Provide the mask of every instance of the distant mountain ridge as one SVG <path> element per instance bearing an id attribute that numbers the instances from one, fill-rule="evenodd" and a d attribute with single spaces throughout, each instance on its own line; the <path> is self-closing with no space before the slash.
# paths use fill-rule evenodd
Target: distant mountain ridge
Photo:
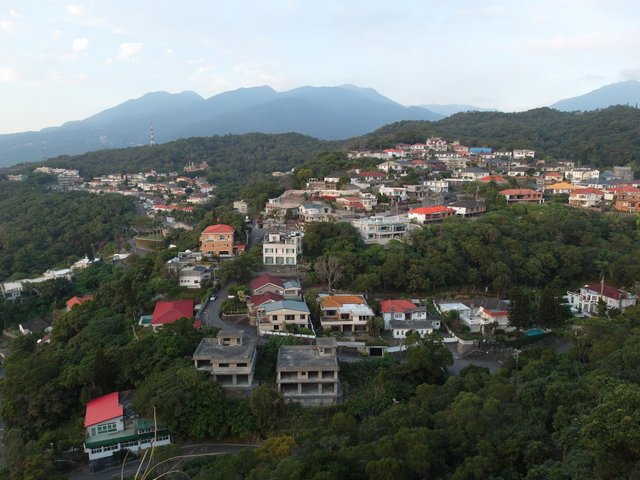
<path id="1" fill-rule="evenodd" d="M 562 111 L 587 111 L 605 108 L 616 105 L 626 105 L 634 107 L 640 104 L 640 82 L 636 80 L 630 80 L 628 81 L 615 83 L 604 86 L 580 96 L 570 98 L 561 100 L 551 105 L 552 108 Z"/>
<path id="2" fill-rule="evenodd" d="M 427 104 L 425 105 L 421 105 L 421 107 L 433 112 L 437 113 L 446 117 L 453 115 L 457 113 L 465 112 L 478 111 L 482 112 L 491 111 L 498 111 L 495 109 L 479 107 L 471 105 L 459 104 Z"/>
<path id="3" fill-rule="evenodd" d="M 46 128 L 40 131 L 0 135 L 0 167 L 27 161 L 36 161 L 64 154 L 73 155 L 106 148 L 117 148 L 149 144 L 152 127 L 156 144 L 186 137 L 251 133 L 283 133 L 294 132 L 324 140 L 337 140 L 362 135 L 390 123 L 405 120 L 440 120 L 443 116 L 419 107 L 406 107 L 383 96 L 373 89 L 345 85 L 337 87 L 302 87 L 280 93 L 267 86 L 244 88 L 222 93 L 206 99 L 195 93 L 188 91 L 177 94 L 155 92 L 130 100 L 80 121 L 68 122 L 59 127 Z"/>

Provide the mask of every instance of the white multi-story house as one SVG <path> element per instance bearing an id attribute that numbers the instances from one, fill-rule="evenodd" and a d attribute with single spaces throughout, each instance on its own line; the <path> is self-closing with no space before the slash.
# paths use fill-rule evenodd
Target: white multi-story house
<path id="1" fill-rule="evenodd" d="M 279 232 L 275 233 L 270 233 L 265 236 L 263 243 L 263 263 L 266 265 L 297 265 L 298 261 L 302 254 L 302 232 Z"/>
<path id="2" fill-rule="evenodd" d="M 179 281 L 180 286 L 192 289 L 200 288 L 204 282 L 211 279 L 211 269 L 201 265 L 197 265 L 193 266 L 189 266 L 185 267 L 180 270 Z"/>
<path id="3" fill-rule="evenodd" d="M 374 318 L 374 313 L 368 305 L 362 295 L 352 294 L 337 294 L 335 295 L 319 294 L 319 302 L 321 310 L 321 325 L 324 330 L 346 332 L 366 332 L 369 319 Z"/>
<path id="4" fill-rule="evenodd" d="M 359 232 L 366 244 L 375 244 L 384 245 L 391 240 L 399 240 L 403 238 L 411 231 L 420 228 L 420 226 L 409 222 L 408 215 L 404 214 L 403 215 L 389 216 L 378 215 L 366 218 L 360 218 L 352 220 L 351 223 Z"/>
<path id="5" fill-rule="evenodd" d="M 573 183 L 580 182 L 591 179 L 596 179 L 600 177 L 600 172 L 599 170 L 586 167 L 580 168 L 574 168 L 570 170 L 565 173 L 565 177 Z"/>
<path id="6" fill-rule="evenodd" d="M 258 334 L 262 335 L 266 332 L 279 331 L 286 331 L 288 325 L 296 325 L 302 328 L 311 328 L 311 321 L 309 308 L 303 300 L 282 300 L 263 304 L 257 310 L 257 322 Z"/>
<path id="7" fill-rule="evenodd" d="M 602 284 L 592 284 L 586 285 L 573 292 L 567 292 L 568 304 L 569 302 L 574 310 L 589 316 L 593 316 L 598 314 L 598 304 L 600 300 L 604 301 L 608 309 L 615 308 L 622 311 L 631 306 L 637 305 L 637 296 L 616 288 L 600 283 Z"/>
<path id="8" fill-rule="evenodd" d="M 535 152 L 534 150 L 522 149 L 514 149 L 513 152 L 513 158 L 516 159 L 524 159 L 529 158 L 533 159 L 535 156 Z"/>
<path id="9" fill-rule="evenodd" d="M 428 180 L 423 183 L 429 191 L 437 193 L 447 193 L 449 190 L 449 182 L 445 180 Z"/>

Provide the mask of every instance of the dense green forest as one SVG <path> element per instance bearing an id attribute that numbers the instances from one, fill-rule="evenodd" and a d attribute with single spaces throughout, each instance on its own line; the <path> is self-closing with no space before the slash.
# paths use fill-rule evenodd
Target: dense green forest
<path id="1" fill-rule="evenodd" d="M 601 110 L 586 112 L 562 112 L 548 108 L 542 108 L 516 113 L 486 112 L 473 112 L 459 113 L 436 122 L 406 121 L 386 126 L 363 137 L 349 141 L 350 147 L 355 149 L 364 147 L 374 149 L 391 147 L 399 142 L 410 143 L 424 142 L 430 136 L 440 136 L 450 141 L 458 139 L 461 143 L 470 146 L 490 146 L 497 150 L 524 148 L 535 149 L 537 158 L 567 159 L 600 167 L 608 167 L 633 163 L 640 168 L 640 110 L 632 107 L 616 106 Z"/>
<path id="2" fill-rule="evenodd" d="M 311 263 L 320 257 L 335 257 L 340 265 L 340 277 L 335 284 L 338 288 L 351 289 L 372 293 L 380 290 L 435 295 L 466 289 L 473 291 L 490 291 L 503 296 L 515 286 L 536 289 L 551 285 L 559 294 L 564 289 L 589 281 L 598 282 L 604 274 L 608 283 L 634 289 L 640 275 L 640 249 L 637 217 L 621 214 L 605 214 L 570 208 L 557 204 L 541 205 L 521 205 L 497 208 L 473 222 L 453 218 L 439 225 L 428 226 L 414 232 L 407 242 L 392 242 L 386 246 L 364 244 L 355 228 L 345 223 L 317 223 L 307 226 L 304 239 L 305 253 Z"/>
<path id="3" fill-rule="evenodd" d="M 41 274 L 48 269 L 59 266 L 67 267 L 74 261 L 86 255 L 91 255 L 124 232 L 124 228 L 133 220 L 135 213 L 132 199 L 118 195 L 106 195 L 96 196 L 81 192 L 61 193 L 48 190 L 40 186 L 17 182 L 2 182 L 0 188 L 0 280 L 25 278 Z"/>

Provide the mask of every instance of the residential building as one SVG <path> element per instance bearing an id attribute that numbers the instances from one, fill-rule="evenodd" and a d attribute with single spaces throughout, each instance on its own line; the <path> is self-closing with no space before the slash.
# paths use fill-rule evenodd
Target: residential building
<path id="1" fill-rule="evenodd" d="M 330 205 L 323 203 L 305 203 L 298 208 L 298 219 L 303 222 L 328 221 L 333 220 L 332 209 Z"/>
<path id="2" fill-rule="evenodd" d="M 505 301 L 494 298 L 477 298 L 461 302 L 449 300 L 441 300 L 433 303 L 440 314 L 446 313 L 452 311 L 457 311 L 462 325 L 468 327 L 471 333 L 486 333 L 494 327 L 506 330 L 511 330 L 514 328 L 509 325 L 509 304 Z"/>
<path id="3" fill-rule="evenodd" d="M 321 310 L 321 325 L 324 330 L 346 332 L 366 332 L 369 319 L 374 318 L 374 313 L 367 304 L 364 296 L 355 294 L 337 294 L 333 295 L 323 294 L 319 294 L 319 302 Z"/>
<path id="4" fill-rule="evenodd" d="M 378 191 L 381 195 L 385 195 L 393 199 L 402 201 L 407 200 L 407 187 L 400 187 L 380 186 Z"/>
<path id="5" fill-rule="evenodd" d="M 66 302 L 66 307 L 67 311 L 71 311 L 72 308 L 77 305 L 81 305 L 85 303 L 89 302 L 93 300 L 93 295 L 88 295 L 84 296 L 80 296 L 82 297 L 75 296 L 70 299 Z"/>
<path id="6" fill-rule="evenodd" d="M 171 444 L 171 435 L 166 428 L 150 419 L 139 417 L 133 410 L 131 406 L 133 391 L 113 392 L 89 401 L 86 406 L 84 424 L 85 431 L 84 450 L 88 457 L 91 470 L 95 471 L 120 462 L 120 457 L 113 457 L 118 452 L 127 449 L 134 453 L 146 449 Z"/>
<path id="7" fill-rule="evenodd" d="M 424 184 L 430 192 L 441 193 L 447 193 L 449 190 L 449 182 L 446 180 L 428 180 L 424 182 Z"/>
<path id="8" fill-rule="evenodd" d="M 377 165 L 377 169 L 382 171 L 386 173 L 394 172 L 399 173 L 404 172 L 406 168 L 405 165 L 393 160 L 388 160 Z M 396 150 L 395 154 L 397 153 L 398 156 L 403 156 L 406 154 L 400 150 Z M 388 150 L 394 150 L 393 148 Z M 387 150 L 384 151 L 387 152 Z"/>
<path id="9" fill-rule="evenodd" d="M 283 296 L 279 294 L 271 292 L 268 292 L 260 294 L 252 295 L 248 298 L 247 303 L 248 312 L 249 318 L 249 323 L 254 326 L 256 325 L 258 310 L 265 304 L 279 301 L 284 300 Z"/>
<path id="10" fill-rule="evenodd" d="M 209 372 L 213 378 L 226 392 L 239 390 L 247 394 L 257 386 L 254 382 L 257 340 L 246 335 L 242 330 L 220 330 L 215 338 L 203 338 L 197 348 L 192 357 L 197 370 Z"/>
<path id="11" fill-rule="evenodd" d="M 409 300 L 403 299 L 396 300 L 384 300 L 380 302 L 380 308 L 382 313 L 384 324 L 384 330 L 391 330 L 391 321 L 394 320 L 402 321 L 415 320 L 427 320 L 427 312 L 425 307 L 419 307 Z"/>
<path id="12" fill-rule="evenodd" d="M 191 289 L 198 289 L 207 281 L 211 279 L 211 269 L 201 265 L 196 265 L 194 266 L 186 266 L 180 270 L 179 279 L 179 285 Z"/>
<path id="13" fill-rule="evenodd" d="M 158 331 L 166 325 L 174 322 L 182 318 L 190 318 L 194 317 L 194 305 L 193 300 L 179 300 L 177 301 L 160 301 L 156 303 L 150 324 L 154 331 Z M 194 327 L 199 329 L 201 325 L 201 321 L 197 320 L 194 323 Z"/>
<path id="14" fill-rule="evenodd" d="M 626 192 L 618 193 L 615 197 L 614 209 L 621 212 L 634 213 L 640 213 L 640 191 L 636 193 L 628 193 Z"/>
<path id="15" fill-rule="evenodd" d="M 613 166 L 613 173 L 615 177 L 628 182 L 632 182 L 634 178 L 634 174 L 632 168 L 628 166 Z"/>
<path id="16" fill-rule="evenodd" d="M 456 213 L 453 209 L 439 205 L 441 206 L 421 207 L 408 211 L 408 219 L 422 225 L 436 223 L 440 223 L 445 219 L 452 216 Z"/>
<path id="17" fill-rule="evenodd" d="M 248 213 L 248 205 L 246 201 L 243 200 L 233 201 L 233 208 L 240 213 L 241 213 L 245 215 Z"/>
<path id="18" fill-rule="evenodd" d="M 600 206 L 603 199 L 604 193 L 603 191 L 596 188 L 578 188 L 573 190 L 569 196 L 569 205 L 585 208 L 592 208 Z"/>
<path id="19" fill-rule="evenodd" d="M 616 288 L 600 283 L 602 284 L 592 284 L 586 285 L 572 292 L 567 292 L 568 303 L 570 303 L 573 309 L 578 312 L 590 316 L 598 315 L 598 304 L 601 300 L 605 302 L 607 309 L 616 309 L 623 311 L 628 307 L 636 305 L 637 301 L 637 296 Z"/>
<path id="20" fill-rule="evenodd" d="M 288 325 L 296 325 L 302 328 L 312 328 L 309 308 L 304 301 L 292 300 L 282 300 L 280 301 L 268 302 L 257 308 L 257 322 L 258 333 L 262 336 L 265 332 L 282 331 L 286 331 Z"/>
<path id="21" fill-rule="evenodd" d="M 408 215 L 404 215 L 386 216 L 378 215 L 370 217 L 354 219 L 350 222 L 359 232 L 366 244 L 375 244 L 384 245 L 392 240 L 400 240 L 413 230 L 420 228 L 418 225 L 412 224 L 409 220 Z"/>
<path id="22" fill-rule="evenodd" d="M 268 274 L 264 274 L 251 280 L 252 295 L 261 295 L 270 292 L 275 294 L 282 295 L 284 299 L 300 299 L 302 296 L 302 289 L 299 281 L 295 279 L 284 279 Z"/>
<path id="23" fill-rule="evenodd" d="M 269 233 L 265 235 L 262 247 L 263 253 L 263 263 L 266 265 L 297 265 L 299 260 L 302 255 L 302 240 L 303 236 L 302 232 L 297 231 L 295 232 L 283 232 Z"/>
<path id="24" fill-rule="evenodd" d="M 516 159 L 526 159 L 528 158 L 533 159 L 535 156 L 535 152 L 534 150 L 522 149 L 514 149 L 513 152 L 513 158 Z"/>
<path id="25" fill-rule="evenodd" d="M 508 204 L 519 203 L 530 203 L 539 204 L 543 203 L 542 193 L 534 190 L 528 189 L 507 189 L 499 192 L 501 195 L 505 196 Z"/>
<path id="26" fill-rule="evenodd" d="M 476 181 L 490 174 L 488 171 L 475 167 L 469 167 L 459 171 L 454 174 L 454 177 L 458 178 L 464 181 Z"/>
<path id="27" fill-rule="evenodd" d="M 551 184 L 545 187 L 545 191 L 553 195 L 560 194 L 569 194 L 573 191 L 579 187 L 571 183 L 567 182 L 560 182 L 558 183 Z"/>
<path id="28" fill-rule="evenodd" d="M 416 333 L 421 337 L 431 334 L 440 328 L 440 322 L 439 317 L 434 317 L 433 319 L 415 320 L 390 320 L 390 328 L 393 338 L 398 339 L 405 339 L 410 334 Z"/>
<path id="29" fill-rule="evenodd" d="M 200 249 L 203 254 L 209 254 L 224 257 L 232 257 L 236 255 L 244 249 L 244 245 L 241 246 L 234 243 L 234 238 L 235 228 L 229 225 L 223 224 L 215 224 L 207 227 L 202 233 L 200 237 Z"/>
<path id="30" fill-rule="evenodd" d="M 465 218 L 476 217 L 484 215 L 486 212 L 486 205 L 484 202 L 475 200 L 463 200 L 454 202 L 447 205 L 447 207 L 453 210 L 456 216 L 459 216 Z"/>
<path id="31" fill-rule="evenodd" d="M 478 182 L 486 184 L 486 183 L 490 183 L 493 182 L 499 185 L 508 183 L 508 181 L 501 175 L 488 175 L 478 179 Z"/>
<path id="32" fill-rule="evenodd" d="M 321 337 L 316 339 L 316 345 L 281 346 L 279 350 L 277 361 L 277 387 L 286 403 L 295 402 L 305 406 L 329 406 L 338 403 L 341 398 L 341 388 L 338 375 L 339 369 L 337 359 L 337 344 L 335 338 Z"/>
<path id="33" fill-rule="evenodd" d="M 580 168 L 573 168 L 569 170 L 565 173 L 565 177 L 572 182 L 579 182 L 584 181 L 590 179 L 596 179 L 600 177 L 600 172 L 599 170 L 587 167 Z"/>

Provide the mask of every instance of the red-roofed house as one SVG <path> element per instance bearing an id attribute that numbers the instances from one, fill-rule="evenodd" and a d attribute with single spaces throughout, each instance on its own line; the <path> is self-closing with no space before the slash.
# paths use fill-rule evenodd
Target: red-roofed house
<path id="1" fill-rule="evenodd" d="M 456 212 L 452 209 L 444 206 L 434 206 L 430 207 L 421 207 L 408 211 L 408 217 L 410 221 L 414 221 L 421 224 L 440 223 L 446 218 L 453 216 Z"/>
<path id="2" fill-rule="evenodd" d="M 180 300 L 176 301 L 160 301 L 156 303 L 151 321 L 151 325 L 156 332 L 165 325 L 172 323 L 182 318 L 192 318 L 194 315 L 194 307 L 193 300 Z M 194 327 L 199 328 L 202 323 L 198 320 L 194 322 Z"/>
<path id="3" fill-rule="evenodd" d="M 391 330 L 391 320 L 426 320 L 427 316 L 426 308 L 422 307 L 418 307 L 411 301 L 404 299 L 399 299 L 397 300 L 384 300 L 380 302 L 380 306 L 383 317 L 385 330 Z"/>
<path id="4" fill-rule="evenodd" d="M 497 184 L 505 184 L 509 182 L 502 176 L 500 175 L 488 175 L 478 179 L 478 182 L 483 183 L 488 183 L 493 182 Z"/>
<path id="5" fill-rule="evenodd" d="M 86 295 L 88 296 L 83 296 L 81 297 L 75 296 L 70 299 L 66 302 L 66 307 L 67 311 L 70 311 L 73 307 L 77 305 L 81 305 L 85 303 L 93 300 L 93 296 L 91 295 Z"/>
<path id="6" fill-rule="evenodd" d="M 630 190 L 633 189 L 638 190 L 633 187 L 628 187 L 623 191 L 617 191 L 615 198 L 614 209 L 618 211 L 630 213 L 640 213 L 640 189 L 637 193 Z"/>
<path id="7" fill-rule="evenodd" d="M 584 286 L 573 292 L 567 292 L 568 300 L 575 310 L 589 316 L 594 316 L 598 314 L 598 304 L 600 300 L 604 301 L 608 309 L 615 308 L 622 311 L 631 306 L 636 305 L 637 301 L 637 296 L 616 288 L 603 284 L 590 284 Z"/>
<path id="8" fill-rule="evenodd" d="M 268 274 L 264 274 L 251 280 L 251 288 L 253 295 L 260 295 L 269 292 L 274 293 L 281 294 L 284 287 L 282 278 L 272 275 Z"/>
<path id="9" fill-rule="evenodd" d="M 573 190 L 569 196 L 569 205 L 571 205 L 586 208 L 591 208 L 599 206 L 601 204 L 604 194 L 602 190 L 595 188 L 580 188 Z"/>
<path id="10" fill-rule="evenodd" d="M 231 225 L 221 224 L 215 224 L 207 227 L 202 233 L 200 237 L 200 248 L 203 254 L 210 254 L 222 257 L 231 257 L 236 255 L 239 251 L 245 248 L 239 249 L 238 245 L 234 244 L 234 235 L 235 229 Z"/>
<path id="11" fill-rule="evenodd" d="M 528 189 L 507 189 L 499 192 L 501 195 L 505 196 L 508 204 L 519 203 L 530 203 L 541 204 L 543 201 L 542 193 L 534 190 Z"/>
<path id="12" fill-rule="evenodd" d="M 388 175 L 380 171 L 373 171 L 367 170 L 369 171 L 362 171 L 358 173 L 358 178 L 359 178 L 367 182 L 376 182 L 378 183 Z"/>
<path id="13" fill-rule="evenodd" d="M 85 431 L 84 451 L 88 456 L 92 471 L 99 470 L 120 461 L 120 457 L 113 457 L 114 453 L 124 449 L 134 452 L 152 447 L 170 444 L 171 440 L 168 430 L 146 419 L 138 417 L 131 408 L 132 391 L 125 392 L 113 392 L 88 402 L 86 406 L 84 425 Z"/>

